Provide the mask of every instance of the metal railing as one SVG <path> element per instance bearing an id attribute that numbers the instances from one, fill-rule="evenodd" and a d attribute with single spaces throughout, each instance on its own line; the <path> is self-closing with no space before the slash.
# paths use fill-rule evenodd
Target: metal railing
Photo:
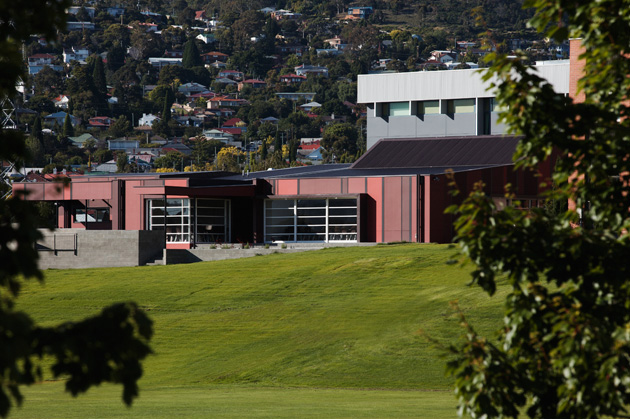
<path id="1" fill-rule="evenodd" d="M 35 248 L 39 251 L 53 251 L 55 256 L 60 252 L 70 251 L 77 255 L 78 243 L 78 234 L 74 233 L 74 234 L 63 233 L 63 234 L 54 233 L 50 236 L 45 236 L 45 243 L 38 242 Z M 52 237 L 52 245 L 51 247 L 49 241 Z"/>

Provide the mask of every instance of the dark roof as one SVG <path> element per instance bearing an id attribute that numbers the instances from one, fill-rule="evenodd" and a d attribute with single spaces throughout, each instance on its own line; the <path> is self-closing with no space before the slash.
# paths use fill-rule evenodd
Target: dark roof
<path id="1" fill-rule="evenodd" d="M 513 162 L 512 158 L 519 138 L 511 136 L 467 136 L 465 137 L 411 138 L 399 139 L 381 139 L 364 155 L 352 165 L 352 169 L 384 169 L 405 168 L 458 167 L 511 165 Z"/>

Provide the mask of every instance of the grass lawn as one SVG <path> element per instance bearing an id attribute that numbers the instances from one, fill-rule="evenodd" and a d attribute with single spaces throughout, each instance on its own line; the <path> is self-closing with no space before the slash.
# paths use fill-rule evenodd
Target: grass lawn
<path id="1" fill-rule="evenodd" d="M 308 416 L 345 417 L 456 417 L 450 380 L 444 376 L 444 361 L 439 350 L 427 342 L 420 331 L 443 342 L 453 342 L 463 333 L 448 303 L 455 299 L 478 330 L 487 333 L 500 327 L 502 296 L 490 298 L 475 288 L 467 287 L 468 269 L 445 263 L 455 251 L 438 245 L 393 245 L 389 246 L 326 249 L 295 254 L 276 254 L 246 259 L 183 265 L 128 268 L 46 271 L 44 286 L 34 282 L 27 285 L 17 305 L 45 325 L 83 318 L 116 301 L 134 300 L 147 310 L 154 322 L 155 334 L 152 344 L 155 354 L 146 361 L 140 399 L 130 411 L 120 403 L 120 388 L 106 386 L 70 402 L 71 396 L 62 396 L 61 383 L 46 383 L 27 390 L 25 406 L 14 417 L 42 417 L 38 408 L 46 408 L 46 417 L 183 417 L 285 417 Z"/>
<path id="2" fill-rule="evenodd" d="M 63 393 L 63 385 L 59 383 L 45 383 L 25 390 L 27 400 L 22 408 L 15 409 L 10 416 L 15 419 L 32 418 L 64 419 L 69 418 L 206 418 L 210 417 L 239 418 L 247 417 L 268 418 L 420 418 L 456 418 L 454 397 L 451 392 L 439 391 L 414 391 L 298 388 L 262 388 L 254 386 L 216 385 L 212 386 L 160 387 L 142 388 L 140 397 L 130 409 L 120 402 L 120 388 L 109 385 L 89 390 L 87 394 L 75 398 Z"/>

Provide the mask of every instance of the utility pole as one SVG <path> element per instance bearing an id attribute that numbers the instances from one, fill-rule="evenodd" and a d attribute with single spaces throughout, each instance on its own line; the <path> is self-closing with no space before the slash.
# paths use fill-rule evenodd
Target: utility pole
<path id="1" fill-rule="evenodd" d="M 15 107 L 12 101 L 6 96 L 0 103 L 2 120 L 1 127 L 5 130 L 17 130 L 17 123 L 12 119 L 15 112 Z M 12 194 L 10 175 L 11 171 L 15 168 L 16 164 L 15 162 L 9 162 L 9 166 L 6 168 L 1 170 L 0 175 L 0 182 L 4 183 L 9 186 L 9 190 L 2 196 L 2 200 L 7 198 Z"/>

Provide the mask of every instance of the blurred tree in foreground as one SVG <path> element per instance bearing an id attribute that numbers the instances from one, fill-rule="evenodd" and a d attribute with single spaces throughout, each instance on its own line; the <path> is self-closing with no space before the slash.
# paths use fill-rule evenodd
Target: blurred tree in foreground
<path id="1" fill-rule="evenodd" d="M 524 7 L 536 7 L 536 14 L 529 23 L 540 32 L 559 43 L 572 38 L 581 38 L 584 73 L 578 85 L 586 99 L 581 104 L 554 91 L 552 86 L 525 65 L 526 57 L 513 60 L 498 54 L 492 55 L 486 80 L 494 80 L 503 121 L 510 126 L 512 132 L 523 136 L 514 157 L 515 165 L 522 170 L 535 169 L 538 163 L 560 152 L 547 197 L 548 201 L 576 203 L 567 209 L 549 211 L 549 206 L 523 211 L 510 206 L 499 211 L 479 186 L 459 207 L 450 210 L 459 214 L 456 224 L 458 241 L 463 251 L 475 265 L 472 282 L 492 296 L 499 278 L 508 284 L 503 325 L 496 338 L 487 339 L 478 335 L 462 316 L 466 329 L 464 343 L 450 347 L 455 356 L 447 368 L 456 380 L 456 390 L 461 412 L 479 418 L 529 417 L 534 418 L 570 418 L 629 417 L 630 395 L 630 265 L 627 260 L 630 250 L 630 183 L 630 123 L 628 101 L 630 86 L 630 0 L 612 0 L 580 2 L 564 0 L 525 0 Z"/>
<path id="2" fill-rule="evenodd" d="M 123 401 L 129 405 L 138 393 L 137 381 L 142 374 L 141 362 L 151 351 L 148 342 L 152 334 L 152 321 L 133 303 L 121 303 L 105 308 L 100 314 L 78 322 L 69 322 L 53 327 L 39 327 L 26 313 L 15 310 L 15 301 L 19 294 L 24 278 L 42 279 L 42 273 L 37 269 L 35 243 L 39 237 L 35 207 L 18 195 L 14 198 L 0 201 L 0 345 L 2 352 L 0 359 L 0 416 L 7 416 L 12 406 L 23 401 L 19 386 L 32 384 L 42 380 L 42 367 L 50 366 L 53 376 L 67 379 L 66 390 L 76 395 L 104 381 L 123 384 Z M 13 97 L 18 79 L 24 75 L 20 47 L 35 32 L 50 40 L 54 39 L 57 29 L 65 26 L 65 11 L 70 5 L 69 1 L 32 0 L 28 5 L 15 2 L 0 2 L 0 58 L 3 64 L 0 69 L 0 97 Z M 27 153 L 24 135 L 20 131 L 0 130 L 0 160 L 19 162 L 24 161 Z M 41 363 L 41 357 L 45 357 L 51 362 Z"/>

